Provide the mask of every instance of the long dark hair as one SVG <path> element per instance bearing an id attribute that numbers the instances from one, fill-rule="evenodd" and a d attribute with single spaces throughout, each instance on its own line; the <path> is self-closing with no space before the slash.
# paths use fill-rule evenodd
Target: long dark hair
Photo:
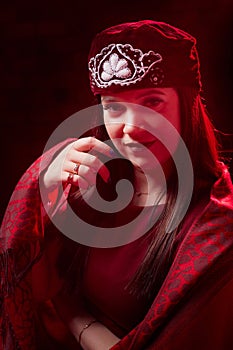
<path id="1" fill-rule="evenodd" d="M 221 167 L 218 161 L 218 143 L 216 139 L 213 126 L 202 102 L 198 91 L 192 88 L 177 88 L 180 103 L 181 125 L 181 135 L 189 152 L 193 167 L 194 173 L 194 184 L 193 197 L 190 206 L 191 209 L 204 195 L 208 196 L 211 187 L 221 172 Z M 177 247 L 176 237 L 185 225 L 187 215 L 176 229 L 167 233 L 167 227 L 171 221 L 177 197 L 177 178 L 174 165 L 171 161 L 173 169 L 172 181 L 168 181 L 166 203 L 160 219 L 145 237 L 146 239 L 150 238 L 148 249 L 142 263 L 129 283 L 126 287 L 132 293 L 138 296 L 143 294 L 149 299 L 153 297 L 159 289 L 164 280 L 173 260 Z M 121 173 L 116 180 L 126 173 L 128 168 L 129 179 L 133 180 L 133 168 L 131 163 L 127 161 L 124 167 L 116 167 L 115 175 L 119 169 Z M 91 134 L 96 137 L 102 140 L 106 140 L 108 136 L 105 128 L 103 124 L 101 127 L 91 129 Z M 70 275 L 73 276 L 74 271 L 80 263 L 80 253 L 77 251 L 70 267 Z M 75 191 L 71 197 L 71 202 L 78 202 L 79 208 L 82 201 Z M 97 118 L 102 118 L 100 107 Z"/>
<path id="2" fill-rule="evenodd" d="M 200 95 L 195 89 L 189 88 L 179 88 L 177 91 L 180 103 L 181 125 L 181 135 L 185 143 L 192 161 L 194 176 L 194 182 L 193 195 L 190 207 L 190 212 L 197 202 L 206 197 L 207 201 L 212 186 L 221 173 L 221 166 L 219 160 L 218 152 L 220 145 L 216 138 L 213 125 L 202 102 Z M 171 219 L 176 201 L 177 191 L 177 185 L 174 181 L 174 175 L 172 181 L 168 184 L 167 193 L 167 198 L 163 214 L 159 222 L 151 231 L 152 240 L 151 241 L 143 261 L 130 282 L 128 286 L 133 293 L 147 295 L 149 299 L 154 296 L 161 286 L 173 261 L 178 246 L 176 239 L 178 234 L 185 226 L 189 211 L 177 228 L 171 232 L 167 232 L 166 228 Z"/>

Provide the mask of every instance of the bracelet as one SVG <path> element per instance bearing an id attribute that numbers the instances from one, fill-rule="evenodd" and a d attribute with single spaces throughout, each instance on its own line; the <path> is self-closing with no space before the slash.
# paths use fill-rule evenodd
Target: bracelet
<path id="1" fill-rule="evenodd" d="M 79 339 L 78 340 L 79 344 L 81 344 L 81 338 L 84 331 L 88 328 L 94 323 L 98 322 L 95 318 L 93 321 L 92 319 L 89 323 L 85 324 L 79 335 Z"/>

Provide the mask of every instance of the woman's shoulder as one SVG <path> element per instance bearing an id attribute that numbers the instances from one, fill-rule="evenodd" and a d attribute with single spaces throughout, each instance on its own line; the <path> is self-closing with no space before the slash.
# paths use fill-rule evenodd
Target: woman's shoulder
<path id="1" fill-rule="evenodd" d="M 222 171 L 221 175 L 218 179 L 214 184 L 211 191 L 210 199 L 212 203 L 213 203 L 220 209 L 231 212 L 233 211 L 233 186 L 231 176 L 228 169 L 226 165 L 222 163 Z"/>
<path id="2" fill-rule="evenodd" d="M 224 246 L 233 247 L 233 187 L 230 174 L 226 166 L 223 165 L 221 175 L 214 184 L 211 191 L 209 199 L 204 207 L 197 215 L 193 226 L 191 230 L 191 237 L 195 238 L 195 242 L 202 242 L 204 245 L 204 242 L 209 245 L 213 243 L 214 246 L 222 247 Z"/>

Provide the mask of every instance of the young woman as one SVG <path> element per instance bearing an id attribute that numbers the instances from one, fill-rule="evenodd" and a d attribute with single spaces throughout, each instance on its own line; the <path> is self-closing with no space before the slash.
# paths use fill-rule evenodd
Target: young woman
<path id="1" fill-rule="evenodd" d="M 201 86 L 198 57 L 194 37 L 165 23 L 146 20 L 133 23 L 126 23 L 106 29 L 95 37 L 90 50 L 89 65 L 91 88 L 99 103 L 95 117 L 95 127 L 77 139 L 66 140 L 48 151 L 30 167 L 17 186 L 6 213 L 2 228 L 1 262 L 2 266 L 1 309 L 2 344 L 4 349 L 107 349 L 219 349 L 229 349 L 233 342 L 231 324 L 233 309 L 233 254 L 233 208 L 232 186 L 227 167 L 219 160 L 216 138 L 200 97 Z M 84 223 L 79 225 L 74 221 L 74 214 Z M 121 191 L 117 187 L 121 181 Z"/>

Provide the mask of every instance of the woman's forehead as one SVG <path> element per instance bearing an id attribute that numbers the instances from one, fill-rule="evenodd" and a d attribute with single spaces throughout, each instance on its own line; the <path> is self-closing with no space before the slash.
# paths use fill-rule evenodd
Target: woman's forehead
<path id="1" fill-rule="evenodd" d="M 130 100 L 133 99 L 137 99 L 145 97 L 149 95 L 155 95 L 166 96 L 172 94 L 175 90 L 172 88 L 145 88 L 141 89 L 132 89 L 124 91 L 118 92 L 113 92 L 109 91 L 105 94 L 101 94 L 101 100 L 104 101 L 108 101 L 113 99 L 117 99 L 117 98 Z"/>

